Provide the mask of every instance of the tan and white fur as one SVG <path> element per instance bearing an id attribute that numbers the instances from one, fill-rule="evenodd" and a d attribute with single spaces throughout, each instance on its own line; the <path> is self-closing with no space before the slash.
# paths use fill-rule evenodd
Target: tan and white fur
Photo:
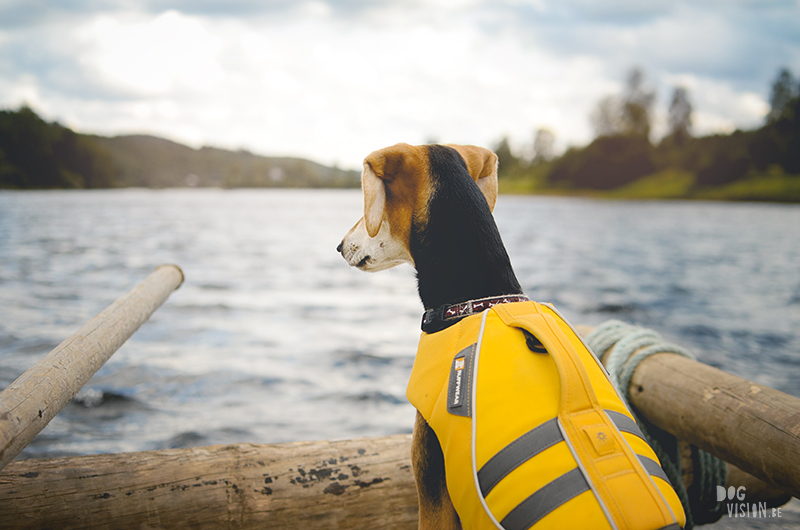
<path id="1" fill-rule="evenodd" d="M 424 223 L 427 215 L 427 204 L 432 190 L 428 172 L 427 159 L 417 146 L 406 144 L 398 144 L 371 153 L 363 162 L 362 187 L 365 202 L 364 215 L 343 239 L 341 252 L 348 263 L 365 271 L 378 272 L 404 263 L 415 264 L 409 248 L 412 217 Z M 460 154 L 487 201 L 491 211 L 495 207 L 497 196 L 497 156 L 492 152 L 482 147 L 447 144 Z"/>

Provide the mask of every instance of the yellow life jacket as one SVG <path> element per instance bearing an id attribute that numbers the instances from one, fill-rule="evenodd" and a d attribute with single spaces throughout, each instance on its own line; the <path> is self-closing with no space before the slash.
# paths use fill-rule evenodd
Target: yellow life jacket
<path id="1" fill-rule="evenodd" d="M 525 530 L 529 529 L 656 529 L 681 527 L 686 523 L 682 506 L 656 458 L 598 360 L 561 316 L 551 306 L 530 301 L 498 305 L 433 334 L 422 333 L 406 396 L 436 432 L 444 454 L 448 492 L 465 529 Z"/>

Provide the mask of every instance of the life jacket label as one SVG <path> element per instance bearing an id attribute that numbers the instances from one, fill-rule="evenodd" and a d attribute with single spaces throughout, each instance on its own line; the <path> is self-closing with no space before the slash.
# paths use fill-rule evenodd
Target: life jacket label
<path id="1" fill-rule="evenodd" d="M 471 399 L 473 372 L 473 367 L 474 351 L 477 344 L 473 344 L 457 353 L 452 362 L 448 388 L 448 412 L 452 414 L 460 416 L 471 417 Z"/>

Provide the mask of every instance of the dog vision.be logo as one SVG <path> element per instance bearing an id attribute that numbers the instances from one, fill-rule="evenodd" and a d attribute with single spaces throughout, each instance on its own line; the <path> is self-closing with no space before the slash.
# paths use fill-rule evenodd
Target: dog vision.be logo
<path id="1" fill-rule="evenodd" d="M 717 502 L 727 502 L 727 507 L 728 517 L 743 518 L 762 518 L 781 517 L 781 507 L 773 508 L 768 508 L 765 502 L 752 503 L 746 502 L 746 488 L 743 486 L 736 488 L 732 485 L 727 488 L 717 485 L 716 491 Z"/>

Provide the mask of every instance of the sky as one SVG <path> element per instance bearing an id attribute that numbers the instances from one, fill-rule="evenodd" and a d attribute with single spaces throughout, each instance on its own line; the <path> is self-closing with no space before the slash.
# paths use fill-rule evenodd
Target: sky
<path id="1" fill-rule="evenodd" d="M 377 0 L 180 0 L 0 0 L 0 107 L 13 109 L 27 103 L 47 121 L 57 121 L 80 132 L 108 135 L 153 133 L 197 148 L 207 145 L 277 156 L 297 156 L 340 167 L 358 169 L 368 152 L 396 143 L 465 143 L 493 147 L 506 136 L 517 154 L 526 154 L 539 127 L 554 132 L 557 150 L 588 144 L 594 135 L 589 116 L 602 97 L 621 92 L 632 67 L 642 68 L 646 84 L 658 93 L 653 120 L 653 141 L 665 134 L 667 109 L 676 86 L 687 88 L 693 107 L 693 133 L 703 135 L 759 127 L 768 111 L 771 85 L 783 66 L 800 76 L 800 0 Z"/>

